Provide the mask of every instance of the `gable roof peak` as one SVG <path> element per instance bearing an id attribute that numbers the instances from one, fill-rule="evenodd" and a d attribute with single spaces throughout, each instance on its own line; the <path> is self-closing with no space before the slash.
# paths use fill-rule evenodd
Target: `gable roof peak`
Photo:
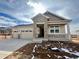
<path id="1" fill-rule="evenodd" d="M 47 10 L 44 14 L 50 13 L 51 14 L 55 14 L 53 13 L 52 12 Z"/>
<path id="2" fill-rule="evenodd" d="M 71 20 L 62 16 L 58 15 L 57 14 L 50 11 L 46 11 L 43 15 L 47 15 L 45 16 L 51 15 L 59 18 L 63 20 Z"/>
<path id="3" fill-rule="evenodd" d="M 39 16 L 42 16 L 46 18 L 50 18 L 49 17 L 43 14 L 40 13 L 31 18 L 33 21 L 34 19 L 35 18 Z"/>

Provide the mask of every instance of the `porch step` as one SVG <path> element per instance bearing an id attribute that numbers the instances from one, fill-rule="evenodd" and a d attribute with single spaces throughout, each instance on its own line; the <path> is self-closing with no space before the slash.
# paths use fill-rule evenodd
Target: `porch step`
<path id="1" fill-rule="evenodd" d="M 37 39 L 33 39 L 33 42 L 37 43 L 41 43 L 43 41 L 48 41 L 48 39 L 38 38 Z"/>

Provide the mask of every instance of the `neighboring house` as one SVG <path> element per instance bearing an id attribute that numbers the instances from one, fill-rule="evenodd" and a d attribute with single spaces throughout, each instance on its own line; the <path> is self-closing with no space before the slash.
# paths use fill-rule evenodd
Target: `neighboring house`
<path id="1" fill-rule="evenodd" d="M 0 40 L 4 39 L 8 39 L 11 38 L 11 33 L 12 33 L 10 28 L 2 27 L 0 27 Z"/>
<path id="2" fill-rule="evenodd" d="M 31 24 L 29 25 L 22 25 L 14 26 L 12 29 L 12 38 L 17 39 L 33 39 L 33 25 Z"/>
<path id="3" fill-rule="evenodd" d="M 70 21 L 72 21 L 58 16 L 48 11 L 43 14 L 39 14 L 32 18 L 32 19 L 34 23 L 30 26 L 29 25 L 23 26 L 15 26 L 13 29 L 13 37 L 16 36 L 14 37 L 21 38 L 31 38 L 32 37 L 34 41 L 50 40 L 59 41 L 70 41 L 71 39 L 70 31 L 69 24 Z M 22 31 L 22 30 L 26 30 L 24 31 L 29 30 L 27 31 L 31 30 L 33 32 L 27 32 L 29 33 L 25 32 L 27 33 L 23 32 Z"/>
<path id="4" fill-rule="evenodd" d="M 4 27 L 0 27 L 0 35 L 11 35 L 11 29 L 9 28 Z"/>
<path id="5" fill-rule="evenodd" d="M 71 34 L 72 41 L 73 40 L 79 39 L 78 35 L 76 34 Z"/>
<path id="6" fill-rule="evenodd" d="M 79 40 L 79 30 L 77 30 L 74 32 L 76 33 L 71 35 L 72 39 L 74 39 L 75 41 L 75 39 Z"/>

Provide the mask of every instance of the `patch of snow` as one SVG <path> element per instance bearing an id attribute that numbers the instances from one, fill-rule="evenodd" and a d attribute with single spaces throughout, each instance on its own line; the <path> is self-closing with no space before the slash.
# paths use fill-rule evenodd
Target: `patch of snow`
<path id="1" fill-rule="evenodd" d="M 62 51 L 69 53 L 71 52 L 69 50 L 65 48 L 61 48 L 61 52 Z"/>
<path id="2" fill-rule="evenodd" d="M 72 52 L 72 54 L 75 54 L 73 55 L 79 56 L 79 52 Z"/>
<path id="3" fill-rule="evenodd" d="M 73 59 L 75 58 L 71 58 L 67 56 L 64 56 L 65 59 Z"/>
<path id="4" fill-rule="evenodd" d="M 33 55 L 31 59 L 34 59 L 34 55 Z"/>
<path id="5" fill-rule="evenodd" d="M 55 47 L 50 49 L 54 50 L 57 50 L 59 48 Z"/>
<path id="6" fill-rule="evenodd" d="M 35 48 L 38 46 L 36 44 L 33 49 L 33 52 L 35 52 Z"/>

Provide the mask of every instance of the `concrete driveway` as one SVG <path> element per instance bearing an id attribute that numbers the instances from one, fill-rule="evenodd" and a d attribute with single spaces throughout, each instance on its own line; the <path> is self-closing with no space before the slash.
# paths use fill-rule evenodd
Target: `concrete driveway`
<path id="1" fill-rule="evenodd" d="M 8 40 L 4 40 L 0 41 L 0 59 L 2 59 L 14 52 L 16 50 L 25 45 L 26 45 L 26 44 L 31 42 L 31 40 L 18 39 L 10 39 Z"/>

